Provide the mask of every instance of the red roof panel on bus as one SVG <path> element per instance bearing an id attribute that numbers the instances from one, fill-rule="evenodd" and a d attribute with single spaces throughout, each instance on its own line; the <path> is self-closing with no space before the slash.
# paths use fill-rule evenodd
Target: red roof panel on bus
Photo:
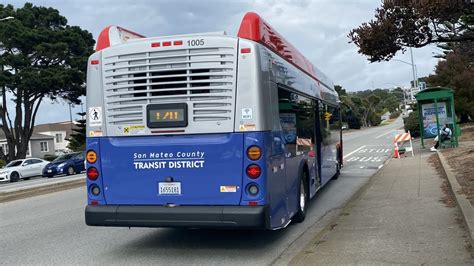
<path id="1" fill-rule="evenodd" d="M 315 79 L 319 81 L 317 77 L 312 63 L 301 54 L 298 50 L 256 13 L 252 12 L 248 12 L 244 17 L 239 28 L 238 37 L 252 40 L 264 45 L 303 71 Z"/>
<path id="2" fill-rule="evenodd" d="M 113 45 L 113 42 L 123 41 L 125 40 L 111 40 L 111 29 L 116 30 L 118 35 L 122 38 L 127 39 L 130 37 L 139 38 L 144 38 L 146 37 L 142 35 L 121 27 L 111 25 L 106 27 L 101 31 L 101 32 L 98 37 L 96 48 L 95 50 L 98 51 L 102 50 L 109 47 Z"/>

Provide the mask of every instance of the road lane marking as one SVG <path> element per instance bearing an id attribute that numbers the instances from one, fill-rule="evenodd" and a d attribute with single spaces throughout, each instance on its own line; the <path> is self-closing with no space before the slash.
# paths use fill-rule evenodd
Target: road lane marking
<path id="1" fill-rule="evenodd" d="M 391 133 L 397 130 L 391 130 L 391 131 L 384 133 L 374 138 L 376 138 L 377 139 L 381 137 Z"/>
<path id="2" fill-rule="evenodd" d="M 364 149 L 362 148 L 366 147 L 366 145 L 364 145 L 355 150 L 344 156 L 343 159 L 344 159 L 349 156 L 355 153 L 361 149 Z"/>

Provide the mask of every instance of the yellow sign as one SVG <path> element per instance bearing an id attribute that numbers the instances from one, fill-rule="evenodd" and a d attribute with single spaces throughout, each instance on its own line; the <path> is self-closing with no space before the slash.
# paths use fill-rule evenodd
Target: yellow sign
<path id="1" fill-rule="evenodd" d="M 332 115 L 331 113 L 327 112 L 325 112 L 324 115 L 325 120 L 328 121 L 331 119 Z"/>

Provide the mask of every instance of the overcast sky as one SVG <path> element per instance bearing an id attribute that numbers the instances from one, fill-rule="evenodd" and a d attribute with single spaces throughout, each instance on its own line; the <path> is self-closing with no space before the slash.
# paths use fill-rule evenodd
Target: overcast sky
<path id="1" fill-rule="evenodd" d="M 148 36 L 158 36 L 215 31 L 226 31 L 229 36 L 236 36 L 242 18 L 246 12 L 253 11 L 259 14 L 308 58 L 315 65 L 335 82 L 349 91 L 353 91 L 377 88 L 388 88 L 396 86 L 408 86 L 412 76 L 411 66 L 397 61 L 378 63 L 369 63 L 365 57 L 357 53 L 357 47 L 349 42 L 347 36 L 350 30 L 373 18 L 375 9 L 381 4 L 381 0 L 358 0 L 268 1 L 202 0 L 188 1 L 142 0 L 124 1 L 116 0 L 27 1 L 38 5 L 56 8 L 67 18 L 70 25 L 77 25 L 91 32 L 96 40 L 101 29 L 108 25 L 117 25 Z M 438 59 L 432 57 L 439 51 L 436 47 L 431 46 L 412 50 L 420 78 L 433 72 Z M 66 104 L 56 103 L 52 104 L 47 101 L 41 106 L 36 124 L 69 120 L 69 110 Z M 395 58 L 410 62 L 410 53 L 398 54 Z M 6 1 L 16 7 L 22 7 L 26 1 Z M 81 110 L 81 106 L 75 106 L 73 113 Z"/>

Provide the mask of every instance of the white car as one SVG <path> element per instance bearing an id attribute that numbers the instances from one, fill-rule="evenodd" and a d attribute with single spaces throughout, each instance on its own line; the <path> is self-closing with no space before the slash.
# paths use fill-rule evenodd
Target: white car
<path id="1" fill-rule="evenodd" d="M 6 181 L 15 182 L 19 181 L 21 179 L 28 179 L 33 176 L 41 176 L 43 168 L 50 162 L 41 159 L 35 158 L 30 158 L 26 159 L 21 159 L 12 161 L 5 166 L 5 167 L 0 169 L 0 182 Z"/>

